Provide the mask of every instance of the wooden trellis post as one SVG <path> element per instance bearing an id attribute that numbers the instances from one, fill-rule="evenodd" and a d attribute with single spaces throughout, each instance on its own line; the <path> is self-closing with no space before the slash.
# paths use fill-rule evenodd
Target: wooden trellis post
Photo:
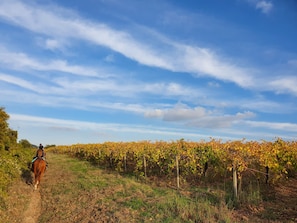
<path id="1" fill-rule="evenodd" d="M 126 154 L 125 152 L 124 159 L 124 172 L 127 172 L 127 159 Z"/>
<path id="2" fill-rule="evenodd" d="M 269 176 L 269 168 L 267 165 L 265 168 L 266 172 L 265 177 L 265 183 L 268 184 Z"/>
<path id="3" fill-rule="evenodd" d="M 233 165 L 233 169 L 232 167 L 233 177 L 233 186 L 234 196 L 236 200 L 238 197 L 238 189 L 237 174 L 238 176 L 237 171 L 237 166 L 234 162 Z"/>
<path id="4" fill-rule="evenodd" d="M 98 149 L 98 156 L 97 165 L 99 166 L 100 165 L 101 153 L 101 149 Z"/>
<path id="5" fill-rule="evenodd" d="M 143 159 L 144 171 L 144 175 L 146 179 L 147 176 L 147 167 L 145 155 L 143 155 Z"/>
<path id="6" fill-rule="evenodd" d="M 180 186 L 179 171 L 179 166 L 178 157 L 176 154 L 176 168 L 177 182 L 177 187 L 179 190 Z"/>

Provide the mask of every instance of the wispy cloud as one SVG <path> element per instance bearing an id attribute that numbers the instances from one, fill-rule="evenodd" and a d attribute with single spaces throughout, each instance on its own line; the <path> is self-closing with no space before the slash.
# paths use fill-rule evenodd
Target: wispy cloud
<path id="1" fill-rule="evenodd" d="M 131 125 L 112 123 L 100 123 L 81 121 L 60 119 L 41 117 L 37 116 L 33 116 L 18 114 L 10 114 L 10 122 L 22 122 L 26 123 L 31 126 L 41 126 L 49 128 L 56 128 L 63 129 L 67 131 L 87 130 L 98 131 L 107 131 L 137 133 L 141 133 L 167 135 L 175 135 L 179 136 L 181 135 L 196 136 L 200 136 L 199 134 L 191 133 L 184 130 L 185 129 L 158 127 L 156 128 L 151 126 L 143 125 Z"/>
<path id="2" fill-rule="evenodd" d="M 27 81 L 20 78 L 19 78 L 9 75 L 2 73 L 0 73 L 0 81 L 3 81 L 26 89 L 41 93 L 42 89 L 41 91 L 38 90 L 43 88 L 35 88 L 37 87 L 33 84 Z"/>
<path id="3" fill-rule="evenodd" d="M 233 82 L 246 88 L 252 84 L 252 74 L 245 69 L 225 61 L 209 49 L 175 43 L 173 41 L 163 42 L 167 38 L 158 39 L 161 35 L 154 37 L 156 41 L 161 41 L 163 46 L 167 46 L 167 50 L 152 47 L 148 42 L 142 41 L 137 39 L 127 32 L 116 30 L 102 23 L 84 20 L 78 16 L 74 19 L 67 18 L 53 13 L 49 10 L 35 6 L 26 5 L 17 1 L 2 1 L 0 12 L 0 16 L 7 21 L 35 32 L 47 35 L 52 38 L 58 37 L 78 39 L 91 42 L 94 44 L 107 47 L 119 53 L 144 65 L 153 66 L 174 71 L 178 71 L 194 73 L 201 75 L 211 76 L 221 80 Z M 53 41 L 52 46 L 56 43 Z"/>
<path id="4" fill-rule="evenodd" d="M 271 1 L 263 0 L 245 0 L 248 2 L 253 5 L 256 9 L 261 11 L 261 12 L 265 14 L 269 14 L 272 10 L 274 6 L 272 2 Z"/>
<path id="5" fill-rule="evenodd" d="M 82 18 L 71 11 L 67 11 L 66 15 L 61 15 L 60 11 L 66 11 L 65 9 L 54 6 L 41 7 L 37 5 L 23 4 L 22 2 L 13 0 L 9 1 L 5 0 L 0 2 L 0 17 L 10 23 L 47 36 L 46 47 L 53 49 L 61 46 L 57 39 L 79 40 L 88 42 L 98 46 L 106 47 L 131 59 L 141 64 L 160 68 L 176 72 L 183 72 L 191 74 L 197 77 L 205 76 L 214 78 L 221 81 L 232 82 L 246 89 L 250 89 L 263 90 L 262 86 L 266 81 L 261 80 L 261 74 L 256 67 L 245 67 L 237 63 L 235 59 L 229 58 L 225 56 L 220 56 L 215 50 L 195 45 L 189 45 L 182 43 L 178 43 L 154 31 L 142 28 L 138 31 L 146 32 L 139 36 L 149 36 L 144 39 L 123 30 L 117 30 L 103 23 L 87 20 Z M 23 53 L 15 53 L 7 56 L 11 58 L 15 56 L 19 63 L 13 66 L 26 67 L 30 66 L 38 70 L 55 69 L 66 72 L 82 75 L 98 75 L 95 69 L 71 65 L 66 61 L 61 60 L 47 61 L 47 63 L 42 63 L 32 59 Z M 296 96 L 296 93 L 292 87 L 281 81 L 279 85 L 273 84 L 268 85 L 265 90 L 271 91 L 292 93 Z M 273 8 L 272 3 L 265 1 L 247 0 L 267 14 Z M 7 64 L 10 61 L 4 59 Z M 105 59 L 111 60 L 110 56 Z M 47 10 L 52 7 L 52 10 Z"/>
<path id="6" fill-rule="evenodd" d="M 247 119 L 251 118 L 255 116 L 255 114 L 251 112 L 238 113 L 234 115 L 220 114 L 214 111 L 208 110 L 202 107 L 191 108 L 184 104 L 180 103 L 175 106 L 175 107 L 167 109 L 154 109 L 156 110 L 146 112 L 145 115 L 147 117 L 161 118 L 165 121 L 176 122 L 183 122 L 185 125 L 198 128 L 224 128 L 229 127 L 241 120 Z"/>
<path id="7" fill-rule="evenodd" d="M 245 123 L 253 127 L 255 127 L 259 128 L 259 127 L 263 128 L 279 130 L 290 132 L 297 132 L 297 124 L 293 123 L 284 123 L 278 122 L 272 123 L 272 122 L 254 121 L 246 121 Z"/>
<path id="8" fill-rule="evenodd" d="M 5 49 L 0 47 L 0 64 L 4 67 L 8 67 L 11 69 L 22 70 L 22 71 L 26 70 L 49 71 L 56 71 L 69 73 L 84 76 L 99 76 L 100 74 L 96 69 L 88 67 L 76 65 L 70 65 L 67 61 L 63 60 L 49 60 L 43 59 L 43 61 L 33 58 L 24 53 L 20 52 L 11 52 Z"/>
<path id="9" fill-rule="evenodd" d="M 62 39 L 52 38 L 47 38 L 37 37 L 36 39 L 36 43 L 38 46 L 47 50 L 56 51 L 67 52 L 66 49 L 68 46 L 69 48 L 69 42 L 66 41 Z"/>
<path id="10" fill-rule="evenodd" d="M 170 140 L 183 138 L 188 139 L 193 139 L 217 137 L 213 132 L 210 136 L 207 132 L 199 133 L 201 131 L 193 132 L 192 130 L 188 130 L 176 128 L 156 127 L 145 125 L 138 125 L 111 123 L 98 123 L 92 122 L 60 119 L 37 116 L 32 116 L 13 113 L 10 116 L 10 123 L 16 126 L 21 125 L 27 128 L 43 129 L 43 132 L 46 132 L 46 129 L 55 129 L 59 134 L 45 137 L 46 143 L 52 144 L 56 142 L 63 142 L 59 135 L 62 130 L 63 132 L 63 137 L 66 137 L 66 132 L 69 132 L 73 138 L 76 134 L 81 135 L 88 131 L 88 135 L 97 133 L 98 134 L 104 133 L 111 136 L 116 133 L 122 132 L 124 137 L 116 140 L 126 141 L 130 141 L 129 135 L 134 134 L 139 136 L 143 135 L 147 137 L 151 140 L 164 140 L 165 138 Z M 294 133 L 296 132 L 296 124 L 284 123 L 259 122 L 253 121 L 241 121 L 240 125 L 248 125 L 253 128 L 260 127 L 266 129 L 270 129 L 283 130 Z M 244 131 L 241 127 L 237 130 L 225 128 L 222 131 L 229 136 L 225 138 L 221 131 L 215 131 L 221 136 L 218 138 L 227 140 L 234 139 L 242 139 L 243 135 L 245 137 L 253 136 L 249 130 Z M 268 137 L 272 139 L 276 137 L 273 133 L 270 133 L 254 132 L 254 134 L 259 135 L 258 139 L 263 139 Z M 293 137 L 284 134 L 283 138 L 293 139 Z M 237 116 L 246 116 L 246 114 L 237 114 Z M 89 140 L 83 143 L 91 143 Z M 82 140 L 79 136 L 78 140 Z M 236 120 L 236 117 L 232 118 Z"/>
<path id="11" fill-rule="evenodd" d="M 248 112 L 240 113 L 240 112 L 235 114 L 235 115 L 226 114 L 222 115 L 212 115 L 206 116 L 201 119 L 196 119 L 188 123 L 189 126 L 193 126 L 197 128 L 211 128 L 218 129 L 222 128 L 222 129 L 231 127 L 238 124 L 239 122 L 243 120 L 248 119 L 255 117 L 255 114 L 251 112 L 247 111 Z"/>
<path id="12" fill-rule="evenodd" d="M 273 4 L 271 2 L 267 1 L 260 1 L 256 3 L 256 9 L 258 9 L 262 11 L 262 12 L 266 14 L 270 13 L 273 8 Z"/>
<path id="13" fill-rule="evenodd" d="M 184 55 L 178 57 L 178 61 L 176 69 L 179 71 L 184 71 L 195 74 L 198 76 L 210 76 L 220 80 L 226 81 L 233 82 L 242 87 L 249 88 L 254 84 L 254 79 L 252 70 L 238 66 L 229 64 L 229 63 L 224 61 L 225 59 L 221 58 L 209 49 L 192 46 L 180 45 L 176 48 L 180 51 L 179 55 Z"/>
<path id="14" fill-rule="evenodd" d="M 30 116 L 16 114 L 12 115 L 14 122 L 22 122 L 27 126 L 34 124 L 35 129 L 42 124 L 44 129 L 78 133 L 93 131 L 97 136 L 103 132 L 110 136 L 117 131 L 119 135 L 124 135 L 126 131 L 133 135 L 143 134 L 142 136 L 157 134 L 178 137 L 183 135 L 191 137 L 207 136 L 209 131 L 214 138 L 217 133 L 221 137 L 235 137 L 265 135 L 270 136 L 275 132 L 290 136 L 296 132 L 293 115 L 297 110 L 297 106 L 293 99 L 297 96 L 296 55 L 288 46 L 282 47 L 280 40 L 261 41 L 268 36 L 267 30 L 259 32 L 259 28 L 272 22 L 265 16 L 254 16 L 250 22 L 241 21 L 247 14 L 236 20 L 238 13 L 231 14 L 239 6 L 235 0 L 227 4 L 221 3 L 223 7 L 231 7 L 228 16 L 224 17 L 224 12 L 208 14 L 213 8 L 205 3 L 209 11 L 188 9 L 188 3 L 172 4 L 169 0 L 149 7 L 155 13 L 140 14 L 132 3 L 121 8 L 122 2 L 98 2 L 103 13 L 86 13 L 88 1 L 81 11 L 74 11 L 53 4 L 65 4 L 49 1 L 45 4 L 40 4 L 36 1 L 14 0 L 1 0 L 0 5 L 0 16 L 1 30 L 9 32 L 0 37 L 0 94 L 1 102 L 12 107 L 24 106 L 26 114 L 36 114 L 40 111 L 53 117 L 75 117 L 79 120 L 89 120 L 89 122 Z M 258 13 L 273 16 L 274 2 L 269 0 L 242 0 L 246 6 Z M 154 127 L 108 123 L 101 123 L 112 119 L 122 123 L 150 123 Z M 139 7 L 145 8 L 146 3 L 136 1 Z M 258 26 L 253 26 L 255 19 L 261 21 Z M 37 111 L 28 111 L 32 107 L 38 107 Z M 103 8 L 113 11 L 112 13 L 103 12 Z M 279 121 L 273 118 L 282 116 Z M 280 12 L 274 16 L 282 16 Z M 81 4 L 77 2 L 76 9 Z M 275 24 L 276 29 L 281 25 Z"/>
<path id="15" fill-rule="evenodd" d="M 292 94 L 296 96 L 297 96 L 297 87 L 296 89 L 297 83 L 297 77 L 295 76 L 282 76 L 284 77 L 277 78 L 269 82 L 268 85 L 272 87 L 270 88 L 277 89 L 277 93 L 287 93 Z"/>

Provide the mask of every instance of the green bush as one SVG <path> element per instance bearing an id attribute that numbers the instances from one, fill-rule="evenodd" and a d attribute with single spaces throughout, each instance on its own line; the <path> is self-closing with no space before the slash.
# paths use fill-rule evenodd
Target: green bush
<path id="1" fill-rule="evenodd" d="M 26 149 L 15 147 L 13 149 L 12 147 L 9 151 L 1 150 L 0 151 L 0 202 L 1 200 L 0 208 L 4 208 L 5 206 L 5 198 L 7 195 L 8 189 L 11 184 L 15 181 L 21 179 L 24 174 L 25 171 L 29 171 L 28 167 L 28 163 L 31 161 L 33 154 L 34 156 L 34 151 L 31 149 Z"/>

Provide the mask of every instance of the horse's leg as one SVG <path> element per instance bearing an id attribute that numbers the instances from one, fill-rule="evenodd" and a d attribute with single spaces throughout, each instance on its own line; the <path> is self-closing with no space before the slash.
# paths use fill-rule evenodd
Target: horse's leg
<path id="1" fill-rule="evenodd" d="M 37 162 L 34 167 L 35 182 L 34 183 L 34 190 L 37 190 L 40 179 L 40 169 L 39 171 L 40 167 L 39 162 Z"/>
<path id="2" fill-rule="evenodd" d="M 38 189 L 37 188 L 37 162 L 33 163 L 35 164 L 34 167 L 34 171 L 33 169 L 34 175 L 34 182 L 33 187 L 34 185 L 34 190 Z"/>
<path id="3" fill-rule="evenodd" d="M 34 190 L 37 190 L 38 186 L 38 181 L 36 181 L 34 186 Z"/>
<path id="4" fill-rule="evenodd" d="M 43 176 L 43 171 L 44 171 L 42 166 L 40 166 L 40 170 L 38 176 L 38 181 L 37 186 L 38 188 L 41 180 L 42 174 Z"/>
<path id="5" fill-rule="evenodd" d="M 36 175 L 35 177 L 34 190 L 37 190 L 39 182 L 39 175 Z"/>

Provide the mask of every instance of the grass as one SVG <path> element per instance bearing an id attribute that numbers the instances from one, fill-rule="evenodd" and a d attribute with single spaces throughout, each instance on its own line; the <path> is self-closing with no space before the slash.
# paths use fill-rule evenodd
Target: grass
<path id="1" fill-rule="evenodd" d="M 243 190 L 239 193 L 239 200 L 235 200 L 233 196 L 232 185 L 228 185 L 228 182 L 200 182 L 200 186 L 192 187 L 183 185 L 182 189 L 178 190 L 173 189 L 170 185 L 157 178 L 142 180 L 130 175 L 125 175 L 95 166 L 88 162 L 49 152 L 47 155 L 49 167 L 41 184 L 40 192 L 42 197 L 42 212 L 38 222 L 42 223 L 49 222 L 61 223 L 66 222 L 171 222 L 234 222 L 238 219 L 244 219 L 238 222 L 249 222 L 245 219 L 251 219 L 270 221 L 282 219 L 288 213 L 289 222 L 296 222 L 295 205 L 288 205 L 285 211 L 281 211 L 280 202 L 276 201 L 276 193 L 271 186 L 261 184 L 257 181 L 244 181 L 242 186 Z M 23 149 L 13 149 L 9 151 L 0 151 L 0 216 L 7 208 L 5 201 L 7 196 L 7 188 L 14 180 L 28 178 L 28 173 L 27 164 L 31 161 L 34 151 Z M 284 197 L 295 204 L 294 196 Z M 18 201 L 23 198 L 19 196 Z"/>
<path id="2" fill-rule="evenodd" d="M 100 214 L 111 222 L 115 221 L 124 222 L 126 218 L 131 222 L 234 222 L 232 219 L 232 212 L 219 200 L 223 200 L 220 193 L 195 190 L 189 194 L 181 192 L 168 188 L 162 188 L 137 181 L 132 177 L 126 177 L 114 172 L 110 172 L 95 167 L 87 162 L 67 157 L 63 155 L 48 154 L 49 168 L 46 178 L 41 189 L 44 213 L 39 220 L 41 223 L 50 221 L 61 222 L 65 219 L 69 220 L 75 216 L 78 218 L 82 215 L 87 216 L 96 213 Z M 67 211 L 61 211 L 66 205 Z"/>

